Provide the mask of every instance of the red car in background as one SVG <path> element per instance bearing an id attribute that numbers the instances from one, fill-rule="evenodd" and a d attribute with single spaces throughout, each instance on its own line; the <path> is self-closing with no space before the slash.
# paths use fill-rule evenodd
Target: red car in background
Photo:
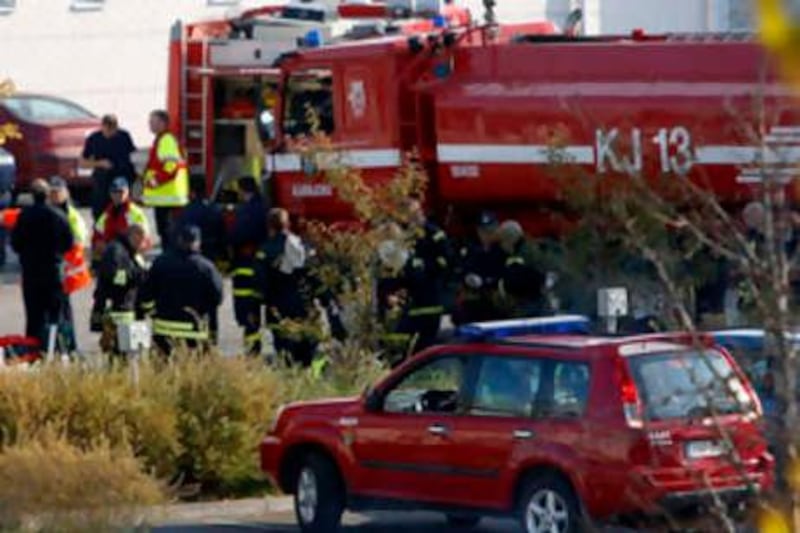
<path id="1" fill-rule="evenodd" d="M 99 127 L 99 120 L 95 115 L 78 104 L 62 98 L 46 95 L 16 93 L 11 96 L 0 98 L 0 125 L 9 122 L 17 124 L 22 135 L 21 139 L 10 139 L 4 147 L 15 157 L 17 168 L 17 178 L 14 187 L 15 194 L 27 190 L 33 180 L 37 178 L 48 178 L 56 174 L 66 179 L 72 188 L 90 187 L 90 171 L 79 168 L 79 159 L 87 136 Z"/>

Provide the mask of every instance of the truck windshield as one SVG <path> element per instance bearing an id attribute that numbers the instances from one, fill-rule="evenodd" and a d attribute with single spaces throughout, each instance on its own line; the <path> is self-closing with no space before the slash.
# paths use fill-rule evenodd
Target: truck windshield
<path id="1" fill-rule="evenodd" d="M 672 352 L 657 354 L 646 354 L 629 358 L 629 365 L 644 405 L 646 419 L 654 421 L 681 418 L 699 418 L 747 412 L 751 406 L 751 399 L 739 377 L 723 354 L 715 350 Z"/>

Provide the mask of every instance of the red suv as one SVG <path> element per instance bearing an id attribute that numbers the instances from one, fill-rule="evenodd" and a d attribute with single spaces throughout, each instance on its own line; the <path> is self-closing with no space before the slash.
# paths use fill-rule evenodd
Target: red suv
<path id="1" fill-rule="evenodd" d="M 358 510 L 404 506 L 443 511 L 451 524 L 473 526 L 484 515 L 517 516 L 526 532 L 575 532 L 590 522 L 625 516 L 697 508 L 717 497 L 738 504 L 772 486 L 774 461 L 759 430 L 760 403 L 732 358 L 709 339 L 677 334 L 608 338 L 573 333 L 588 326 L 581 316 L 467 325 L 460 340 L 416 355 L 359 398 L 289 404 L 282 409 L 260 447 L 262 468 L 284 492 L 294 494 L 297 519 L 304 532 L 335 532 L 345 508 Z"/>

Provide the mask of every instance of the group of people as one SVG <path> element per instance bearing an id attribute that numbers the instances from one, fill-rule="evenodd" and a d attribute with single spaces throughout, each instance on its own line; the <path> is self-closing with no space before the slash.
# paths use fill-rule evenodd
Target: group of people
<path id="1" fill-rule="evenodd" d="M 222 300 L 222 278 L 214 265 L 200 254 L 201 229 L 191 225 L 179 228 L 176 223 L 177 211 L 189 203 L 188 169 L 176 137 L 169 130 L 169 118 L 165 111 L 153 111 L 150 116 L 150 127 L 155 137 L 142 179 L 144 205 L 155 208 L 157 228 L 163 251 L 149 270 L 142 255 L 154 242 L 146 213 L 131 197 L 131 186 L 137 177 L 130 157 L 135 149 L 129 134 L 120 128 L 114 116 L 103 116 L 100 130 L 88 136 L 80 164 L 92 169 L 94 186 L 92 199 L 93 229 L 91 237 L 80 214 L 70 202 L 67 184 L 61 177 L 35 180 L 31 188 L 34 204 L 23 209 L 12 230 L 11 245 L 20 257 L 27 336 L 39 339 L 43 345 L 63 353 L 74 353 L 77 349 L 69 294 L 77 288 L 84 288 L 87 283 L 75 284 L 75 274 L 80 273 L 83 281 L 90 280 L 87 256 L 83 251 L 91 245 L 91 268 L 96 278 L 91 329 L 111 333 L 100 341 L 109 350 L 118 351 L 113 330 L 122 323 L 146 316 L 152 317 L 155 342 L 168 353 L 175 339 L 202 340 L 209 330 L 203 326 L 216 311 Z"/>
<path id="2" fill-rule="evenodd" d="M 329 292 L 322 303 L 309 266 L 312 248 L 291 230 L 289 212 L 279 208 L 270 209 L 256 177 L 244 176 L 236 183 L 239 199 L 231 221 L 226 221 L 220 209 L 205 198 L 205 181 L 191 182 L 178 140 L 169 131 L 169 117 L 161 110 L 150 114 L 150 126 L 155 138 L 142 179 L 144 206 L 155 208 L 156 224 L 162 252 L 148 269 L 143 255 L 156 241 L 144 209 L 132 199 L 131 188 L 137 177 L 130 155 L 136 150 L 131 139 L 112 116 L 103 117 L 100 130 L 88 137 L 80 164 L 93 170 L 92 236 L 70 201 L 66 182 L 59 177 L 33 183 L 34 204 L 24 209 L 12 234 L 12 245 L 21 258 L 28 335 L 47 343 L 55 324 L 62 352 L 77 350 L 69 294 L 64 289 L 64 255 L 77 246 L 91 249 L 91 269 L 96 280 L 91 321 L 92 331 L 102 332 L 101 345 L 106 352 L 119 352 L 115 333 L 120 324 L 147 317 L 151 318 L 155 344 L 167 354 L 178 340 L 192 345 L 215 342 L 219 328 L 218 309 L 224 296 L 220 265 L 228 264 L 233 284 L 234 318 L 243 331 L 246 352 L 260 354 L 263 327 L 271 329 L 275 350 L 289 353 L 294 362 L 310 365 L 317 344 L 313 336 L 298 335 L 287 323 L 301 322 L 320 309 L 328 312 L 328 323 L 339 339 L 348 334 L 338 317 L 337 297 Z M 443 230 L 427 219 L 419 199 L 408 199 L 408 220 L 388 224 L 386 238 L 375 252 L 377 268 L 377 312 L 384 325 L 383 341 L 389 350 L 400 347 L 404 352 L 429 346 L 437 340 L 443 315 L 450 312 L 457 323 L 535 314 L 543 310 L 544 275 L 537 268 L 522 227 L 514 221 L 499 222 L 491 213 L 481 214 L 471 240 L 457 250 Z"/>
<path id="3" fill-rule="evenodd" d="M 384 325 L 384 342 L 387 350 L 401 356 L 434 344 L 439 336 L 443 315 L 449 312 L 455 324 L 535 315 L 546 311 L 545 294 L 545 274 L 540 267 L 528 239 L 519 223 L 510 219 L 500 223 L 493 213 L 483 212 L 474 225 L 473 234 L 460 246 L 456 246 L 442 229 L 426 218 L 420 200 L 410 199 L 407 204 L 408 223 L 388 223 L 386 238 L 378 247 L 377 255 L 380 268 L 377 285 L 379 315 Z"/>

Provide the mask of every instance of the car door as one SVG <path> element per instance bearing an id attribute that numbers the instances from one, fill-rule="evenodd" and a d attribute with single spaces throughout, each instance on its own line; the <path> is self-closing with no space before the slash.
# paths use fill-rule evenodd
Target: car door
<path id="1" fill-rule="evenodd" d="M 511 501 L 513 488 L 521 465 L 533 461 L 549 461 L 552 454 L 567 453 L 576 446 L 580 433 L 580 418 L 585 408 L 588 389 L 588 366 L 581 364 L 580 371 L 586 382 L 573 384 L 583 388 L 568 396 L 565 387 L 557 382 L 557 377 L 565 372 L 562 367 L 579 364 L 541 357 L 504 355 L 488 355 L 480 358 L 480 363 L 467 403 L 465 415 L 457 420 L 453 433 L 454 453 L 449 456 L 450 467 L 469 474 L 457 487 L 460 504 L 492 509 L 505 509 Z"/>
<path id="2" fill-rule="evenodd" d="M 357 496 L 431 502 L 441 501 L 449 482 L 446 459 L 452 449 L 451 435 L 455 417 L 462 409 L 463 389 L 467 366 L 467 359 L 458 355 L 444 355 L 431 358 L 412 368 L 382 392 L 375 408 L 361 415 L 353 432 L 353 441 L 350 446 L 356 463 L 356 475 L 350 490 Z"/>

